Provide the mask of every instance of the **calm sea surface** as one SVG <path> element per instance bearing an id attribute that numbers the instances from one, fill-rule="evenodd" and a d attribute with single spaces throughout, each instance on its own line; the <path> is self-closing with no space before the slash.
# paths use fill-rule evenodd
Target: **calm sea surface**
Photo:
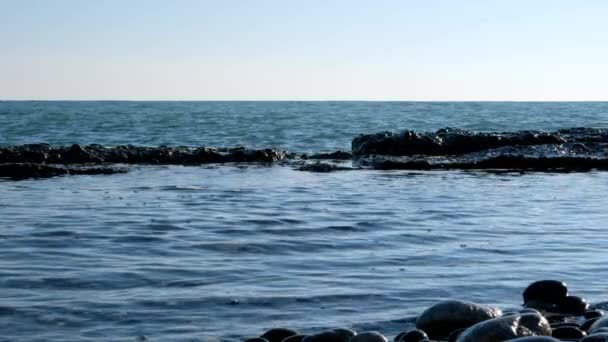
<path id="1" fill-rule="evenodd" d="M 0 341 L 133 341 L 144 336 L 150 341 L 237 341 L 277 326 L 296 328 L 306 333 L 332 327 L 378 330 L 390 336 L 411 327 L 416 314 L 442 298 L 460 298 L 512 308 L 521 304 L 521 291 L 530 281 L 552 277 L 568 282 L 572 292 L 594 302 L 607 301 L 608 219 L 608 172 L 560 174 L 497 174 L 466 172 L 351 171 L 322 174 L 302 172 L 279 166 L 210 165 L 201 167 L 135 166 L 130 173 L 105 176 L 78 176 L 26 181 L 0 181 Z M 351 139 L 358 134 L 401 129 L 435 130 L 446 126 L 488 131 L 529 129 L 548 130 L 577 126 L 608 127 L 608 103 L 248 102 L 0 102 L 0 145 L 45 142 L 60 145 L 75 143 L 273 147 L 300 153 L 349 149 Z"/>

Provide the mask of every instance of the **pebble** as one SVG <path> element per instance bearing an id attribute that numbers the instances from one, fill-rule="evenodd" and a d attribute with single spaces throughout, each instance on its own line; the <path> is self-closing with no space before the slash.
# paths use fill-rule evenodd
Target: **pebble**
<path id="1" fill-rule="evenodd" d="M 437 339 L 448 336 L 453 331 L 462 328 L 466 328 L 483 321 L 500 316 L 503 313 L 498 309 L 466 301 L 452 300 L 447 300 L 434 305 L 423 312 L 418 318 L 416 322 L 416 328 L 425 331 L 431 339 Z"/>
<path id="2" fill-rule="evenodd" d="M 293 336 L 299 334 L 295 331 L 290 329 L 284 328 L 275 328 L 269 330 L 260 336 L 260 337 L 265 339 L 269 342 L 281 342 L 288 337 Z"/>
<path id="3" fill-rule="evenodd" d="M 363 332 L 358 334 L 354 336 L 350 339 L 350 342 L 388 342 L 387 338 L 385 336 L 378 332 L 374 331 L 369 331 L 371 332 Z"/>

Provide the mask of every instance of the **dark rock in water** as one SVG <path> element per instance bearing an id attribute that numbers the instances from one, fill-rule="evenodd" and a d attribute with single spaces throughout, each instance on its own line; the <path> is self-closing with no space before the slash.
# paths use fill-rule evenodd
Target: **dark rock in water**
<path id="1" fill-rule="evenodd" d="M 295 331 L 290 329 L 282 328 L 276 328 L 269 330 L 260 336 L 260 337 L 265 339 L 269 341 L 270 342 L 281 342 L 288 337 L 293 336 L 299 334 Z"/>
<path id="2" fill-rule="evenodd" d="M 600 317 L 604 315 L 604 312 L 600 310 L 588 310 L 583 314 L 584 316 L 584 318 L 589 319 L 597 317 Z"/>
<path id="3" fill-rule="evenodd" d="M 423 340 L 428 339 L 428 338 L 427 334 L 423 331 L 418 329 L 413 329 L 408 331 L 407 331 L 400 334 L 395 337 L 395 341 L 398 342 L 418 342 Z"/>
<path id="4" fill-rule="evenodd" d="M 352 159 L 352 154 L 348 152 L 340 151 L 334 151 L 336 152 L 328 153 L 323 153 L 313 154 L 309 156 L 307 156 L 307 159 L 318 159 L 323 160 L 321 159 L 342 160 L 348 160 Z"/>
<path id="5" fill-rule="evenodd" d="M 307 336 L 301 342 L 348 342 L 352 337 L 356 335 L 356 332 L 352 330 L 343 328 L 337 328 L 339 329 L 334 329 Z"/>
<path id="6" fill-rule="evenodd" d="M 562 327 L 558 327 L 554 329 L 552 329 L 552 336 L 559 339 L 575 339 L 577 340 L 586 336 L 587 334 L 583 331 L 575 327 L 572 327 L 564 326 Z"/>
<path id="7" fill-rule="evenodd" d="M 122 168 L 108 167 L 68 167 L 56 165 L 35 164 L 29 163 L 8 163 L 6 164 L 0 164 L 0 178 L 7 178 L 15 180 L 19 180 L 31 178 L 46 178 L 64 175 L 93 175 L 106 174 L 125 173 L 126 169 Z"/>
<path id="8" fill-rule="evenodd" d="M 269 341 L 263 338 L 259 337 L 254 337 L 256 338 L 250 338 L 245 340 L 244 342 L 269 342 Z"/>
<path id="9" fill-rule="evenodd" d="M 363 332 L 351 337 L 350 342 L 388 342 L 387 338 L 383 335 L 381 333 L 374 331 L 370 331 L 372 332 Z"/>
<path id="10" fill-rule="evenodd" d="M 589 305 L 585 299 L 577 296 L 567 296 L 557 302 L 557 306 L 556 309 L 558 313 L 576 315 L 583 315 L 589 307 Z"/>
<path id="11" fill-rule="evenodd" d="M 333 164 L 318 162 L 317 163 L 311 164 L 304 164 L 300 166 L 297 170 L 299 171 L 320 172 L 322 173 L 336 171 L 353 170 L 352 168 L 344 167 Z"/>
<path id="12" fill-rule="evenodd" d="M 601 333 L 595 333 L 585 337 L 579 340 L 579 342 L 608 342 L 608 333 L 604 332 L 599 332 Z"/>
<path id="13" fill-rule="evenodd" d="M 400 133 L 384 132 L 358 136 L 352 140 L 352 153 L 357 156 L 374 154 L 403 156 L 416 155 L 453 155 L 473 152 L 506 146 L 529 145 L 560 144 L 567 141 L 558 132 L 552 133 L 529 131 L 498 133 L 484 133 L 446 128 L 433 133 L 422 133 L 411 131 L 404 131 Z"/>
<path id="14" fill-rule="evenodd" d="M 582 323 L 580 329 L 588 332 L 590 328 L 595 322 L 601 318 L 602 317 L 596 317 L 588 319 Z"/>
<path id="15" fill-rule="evenodd" d="M 542 301 L 550 303 L 556 303 L 560 301 L 568 295 L 568 291 L 567 286 L 564 282 L 556 280 L 541 280 L 543 281 L 538 281 L 531 284 L 525 289 L 523 293 L 523 299 L 525 304 L 533 300 Z"/>
<path id="16" fill-rule="evenodd" d="M 590 327 L 588 330 L 589 334 L 591 334 L 597 331 L 601 328 L 605 328 L 608 327 L 608 318 L 607 316 L 603 316 L 603 317 L 598 318 Z"/>
<path id="17" fill-rule="evenodd" d="M 495 318 L 478 323 L 469 328 L 458 337 L 457 342 L 492 342 L 503 341 L 520 337 L 533 336 L 551 336 L 551 329 L 549 323 L 543 316 L 536 314 L 521 314 L 521 315 L 501 317 Z"/>
<path id="18" fill-rule="evenodd" d="M 356 137 L 352 142 L 352 150 L 355 164 L 371 167 L 375 169 L 432 170 L 456 169 L 469 170 L 514 170 L 559 172 L 599 170 L 608 170 L 608 129 L 574 129 L 548 133 L 527 131 L 500 133 L 482 133 L 451 129 L 444 129 L 433 133 L 421 133 L 410 131 L 395 133 L 386 132 Z"/>
<path id="19" fill-rule="evenodd" d="M 513 339 L 512 339 L 505 342 L 559 342 L 560 340 L 553 337 L 545 336 L 530 336 L 528 337 L 524 337 Z"/>
<path id="20" fill-rule="evenodd" d="M 448 342 L 455 342 L 458 338 L 467 328 L 463 328 L 452 331 L 447 337 Z"/>
<path id="21" fill-rule="evenodd" d="M 538 310 L 531 308 L 525 308 L 521 310 L 520 309 L 519 313 L 530 313 L 541 314 Z"/>
<path id="22" fill-rule="evenodd" d="M 553 312 L 551 313 L 557 312 L 557 305 L 556 303 L 548 302 L 540 300 L 530 300 L 523 305 L 527 309 L 533 309 L 534 311 L 541 312 Z"/>
<path id="23" fill-rule="evenodd" d="M 302 342 L 302 340 L 308 335 L 292 335 L 294 336 L 290 336 L 284 339 L 282 342 Z"/>
<path id="24" fill-rule="evenodd" d="M 259 150 L 242 148 L 218 148 L 200 147 L 196 148 L 182 147 L 147 147 L 127 145 L 127 146 L 106 147 L 99 145 L 74 145 L 67 147 L 52 147 L 46 144 L 28 145 L 12 146 L 0 148 L 0 163 L 36 163 L 59 164 L 97 164 L 108 163 L 135 164 L 196 165 L 212 163 L 227 163 L 231 162 L 246 163 L 270 163 L 284 159 L 288 156 L 285 152 L 268 149 Z"/>
<path id="25" fill-rule="evenodd" d="M 417 319 L 415 327 L 426 332 L 430 338 L 436 339 L 448 336 L 453 331 L 462 328 L 467 328 L 477 323 L 502 315 L 500 310 L 466 301 L 452 300 L 447 300 L 434 305 L 425 310 Z"/>
<path id="26" fill-rule="evenodd" d="M 552 329 L 554 329 L 562 327 L 573 327 L 579 329 L 580 329 L 581 325 L 579 323 L 575 322 L 559 322 L 555 323 L 552 323 L 550 324 Z"/>

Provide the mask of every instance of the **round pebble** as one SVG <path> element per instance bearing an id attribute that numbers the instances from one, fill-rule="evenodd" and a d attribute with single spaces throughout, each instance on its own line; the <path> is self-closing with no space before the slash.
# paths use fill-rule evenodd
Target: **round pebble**
<path id="1" fill-rule="evenodd" d="M 399 342 L 419 342 L 429 338 L 428 337 L 427 335 L 424 331 L 417 329 L 412 329 L 401 334 L 400 338 L 396 341 Z"/>
<path id="2" fill-rule="evenodd" d="M 524 304 L 532 300 L 537 300 L 549 302 L 556 302 L 561 299 L 568 295 L 568 291 L 566 283 L 556 280 L 540 280 L 542 281 L 537 281 L 531 284 L 524 290 L 523 294 Z"/>
<path id="3" fill-rule="evenodd" d="M 575 327 L 567 326 L 562 326 L 564 327 L 559 327 L 552 330 L 552 336 L 559 339 L 575 339 L 577 340 L 582 338 L 586 336 L 587 334 L 583 331 Z"/>
<path id="4" fill-rule="evenodd" d="M 275 328 L 269 330 L 260 336 L 260 337 L 265 339 L 269 342 L 281 342 L 286 338 L 294 335 L 298 335 L 299 334 L 295 331 L 290 329 L 284 328 Z"/>
<path id="5" fill-rule="evenodd" d="M 387 338 L 385 336 L 378 332 L 374 331 L 369 331 L 371 332 L 363 332 L 358 334 L 354 336 L 350 339 L 350 342 L 388 342 Z"/>

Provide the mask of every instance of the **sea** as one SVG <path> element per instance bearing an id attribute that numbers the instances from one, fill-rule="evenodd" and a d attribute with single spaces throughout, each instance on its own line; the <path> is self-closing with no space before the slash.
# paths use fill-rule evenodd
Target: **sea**
<path id="1" fill-rule="evenodd" d="M 417 315 L 434 303 L 447 298 L 470 300 L 511 310 L 521 307 L 523 288 L 537 279 L 565 280 L 571 292 L 593 303 L 607 302 L 608 218 L 608 173 L 491 173 L 479 171 L 391 171 L 359 170 L 314 174 L 279 165 L 212 164 L 200 166 L 131 166 L 126 174 L 57 177 L 48 179 L 0 180 L 0 341 L 242 341 L 274 327 L 288 327 L 306 334 L 336 327 L 379 331 L 390 337 L 413 326 Z M 122 102 L 0 101 L 0 146 L 45 142 L 57 146 L 73 144 L 199 146 L 272 148 L 301 153 L 349 151 L 352 138 L 360 134 L 403 130 L 433 131 L 447 127 L 480 131 L 551 130 L 573 127 L 608 127 L 608 102 Z"/>

